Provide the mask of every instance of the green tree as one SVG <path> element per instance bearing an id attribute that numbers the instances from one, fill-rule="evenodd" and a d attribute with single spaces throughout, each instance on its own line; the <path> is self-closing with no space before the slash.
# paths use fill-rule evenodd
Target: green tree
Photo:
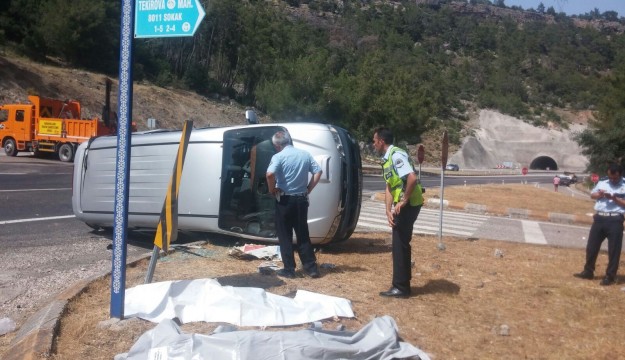
<path id="1" fill-rule="evenodd" d="M 46 42 L 48 54 L 58 56 L 74 65 L 114 74 L 117 68 L 119 36 L 119 2 L 102 0 L 47 0 L 41 7 L 39 24 L 35 29 Z"/>
<path id="2" fill-rule="evenodd" d="M 600 104 L 597 114 L 597 121 L 591 123 L 588 129 L 577 136 L 577 141 L 583 149 L 583 154 L 589 157 L 588 171 L 603 173 L 608 162 L 617 161 L 625 165 L 625 66 L 623 61 L 606 83 L 607 91 Z"/>

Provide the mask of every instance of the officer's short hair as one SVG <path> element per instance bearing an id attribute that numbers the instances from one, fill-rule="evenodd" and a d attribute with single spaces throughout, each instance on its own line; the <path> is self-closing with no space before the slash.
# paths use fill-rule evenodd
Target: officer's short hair
<path id="1" fill-rule="evenodd" d="M 375 129 L 374 134 L 377 134 L 378 138 L 382 139 L 387 145 L 389 145 L 393 144 L 394 140 L 394 138 L 393 134 L 389 128 L 383 127 L 377 127 L 379 128 Z"/>
<path id="2" fill-rule="evenodd" d="M 618 173 L 619 175 L 623 175 L 623 167 L 621 164 L 617 163 L 613 162 L 615 163 L 610 163 L 608 166 L 608 172 L 614 174 Z"/>
<path id="3" fill-rule="evenodd" d="M 284 131 L 277 131 L 272 137 L 272 143 L 277 146 L 284 147 L 290 144 L 291 143 L 291 139 L 289 134 Z"/>

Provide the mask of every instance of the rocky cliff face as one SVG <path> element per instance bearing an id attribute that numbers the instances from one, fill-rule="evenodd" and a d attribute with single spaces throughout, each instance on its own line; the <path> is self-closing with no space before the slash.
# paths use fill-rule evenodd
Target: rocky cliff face
<path id="1" fill-rule="evenodd" d="M 567 170 L 577 172 L 584 170 L 588 162 L 587 158 L 581 154 L 582 150 L 573 138 L 575 134 L 585 129 L 586 125 L 572 124 L 569 129 L 563 130 L 540 128 L 533 126 L 513 117 L 489 110 L 480 110 L 474 135 L 464 138 L 461 149 L 450 157 L 449 163 L 457 163 L 462 168 L 493 168 L 505 164 L 518 168 L 525 167 L 536 169 Z"/>

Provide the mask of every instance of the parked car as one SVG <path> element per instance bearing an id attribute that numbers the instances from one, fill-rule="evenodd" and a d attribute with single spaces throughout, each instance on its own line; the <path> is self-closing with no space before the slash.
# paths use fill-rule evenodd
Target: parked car
<path id="1" fill-rule="evenodd" d="M 308 151 L 323 169 L 322 177 L 310 198 L 308 223 L 312 244 L 323 244 L 342 241 L 350 237 L 356 226 L 360 211 L 362 195 L 362 170 L 358 143 L 348 131 L 337 126 L 307 123 L 285 123 L 194 129 L 191 134 L 181 179 L 178 206 L 178 230 L 222 233 L 247 240 L 277 242 L 274 218 L 275 198 L 267 191 L 266 170 L 275 149 L 271 143 L 271 137 L 278 131 L 290 132 L 294 146 Z M 157 131 L 132 134 L 129 184 L 128 229 L 155 229 L 160 217 L 174 162 L 176 158 L 181 131 Z M 116 137 L 104 136 L 83 143 L 77 150 L 74 164 L 73 209 L 77 218 L 93 228 L 112 229 L 115 201 Z"/>
<path id="2" fill-rule="evenodd" d="M 445 170 L 454 171 L 459 171 L 459 166 L 456 164 L 447 164 Z"/>

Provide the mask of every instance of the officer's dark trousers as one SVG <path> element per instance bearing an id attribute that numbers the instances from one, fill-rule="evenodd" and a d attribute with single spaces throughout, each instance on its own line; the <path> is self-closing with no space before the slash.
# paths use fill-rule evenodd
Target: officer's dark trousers
<path id="1" fill-rule="evenodd" d="M 282 195 L 276 205 L 276 229 L 279 241 L 281 255 L 283 264 L 285 269 L 294 271 L 296 267 L 294 256 L 294 248 L 298 251 L 300 259 L 306 272 L 316 270 L 316 260 L 313 248 L 310 241 L 307 217 L 309 203 L 307 197 L 303 196 L 290 196 Z M 297 238 L 297 245 L 293 246 L 293 232 L 294 230 Z"/>
<path id="2" fill-rule="evenodd" d="M 410 242 L 412 238 L 413 227 L 422 206 L 418 206 L 406 206 L 401 208 L 400 214 L 395 216 L 395 225 L 392 230 L 392 247 L 393 269 L 392 285 L 400 291 L 410 293 L 411 267 L 411 249 Z"/>
<path id="3" fill-rule="evenodd" d="M 602 242 L 606 237 L 608 240 L 608 255 L 609 259 L 606 274 L 610 279 L 615 279 L 619 265 L 623 236 L 624 225 L 623 224 L 623 216 L 601 216 L 596 214 L 590 230 L 586 251 L 586 262 L 584 269 L 590 272 L 594 272 L 596 260 L 598 256 Z"/>

